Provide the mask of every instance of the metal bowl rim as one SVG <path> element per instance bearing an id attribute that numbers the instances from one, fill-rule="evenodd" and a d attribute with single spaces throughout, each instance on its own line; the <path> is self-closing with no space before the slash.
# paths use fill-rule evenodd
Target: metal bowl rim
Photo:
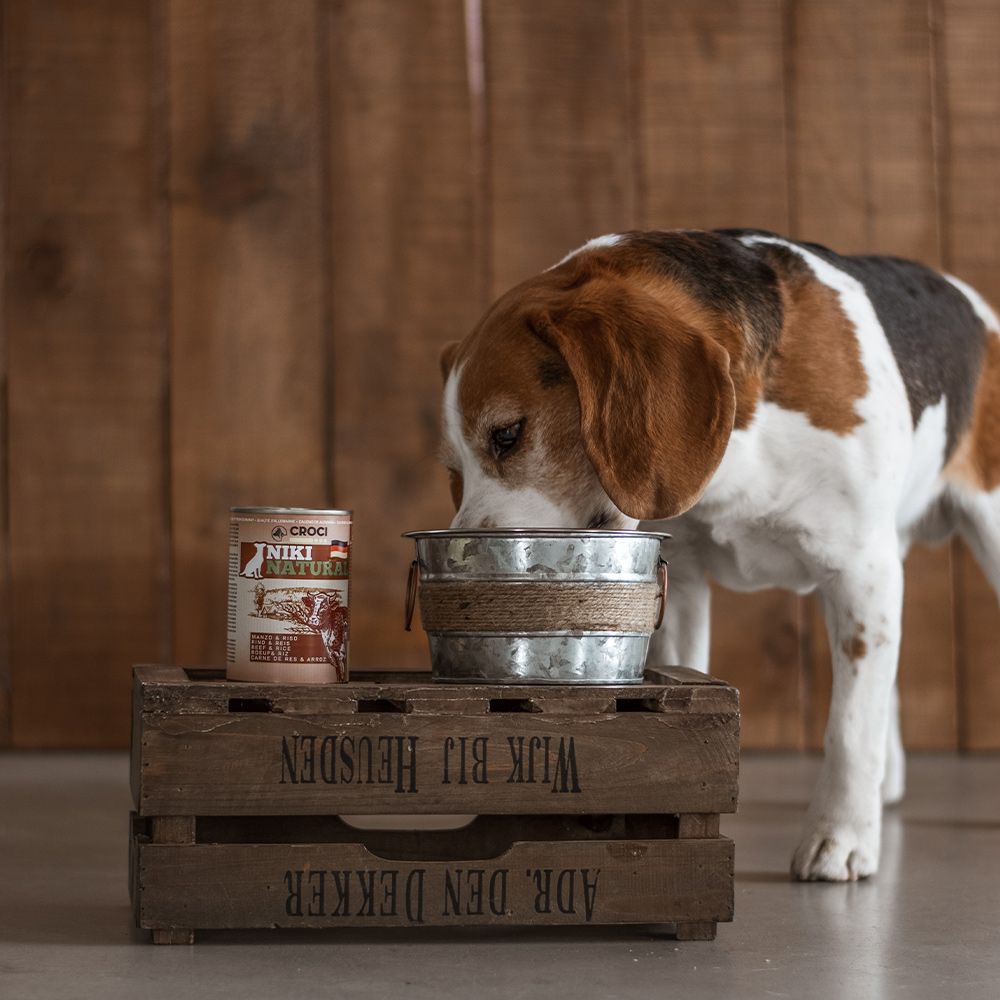
<path id="1" fill-rule="evenodd" d="M 458 539 L 463 538 L 485 538 L 506 539 L 514 541 L 546 538 L 596 540 L 607 538 L 655 538 L 661 541 L 673 538 L 670 533 L 633 530 L 593 530 L 526 528 L 512 528 L 508 529 L 435 529 L 404 532 L 401 537 L 418 540 L 426 538 Z"/>
<path id="2" fill-rule="evenodd" d="M 637 638 L 648 639 L 653 633 L 652 631 L 562 630 L 536 631 L 473 631 L 475 632 L 430 630 L 425 633 L 440 639 L 468 639 L 491 638 L 512 639 L 528 641 L 536 639 L 563 638 L 579 639 L 592 638 Z"/>

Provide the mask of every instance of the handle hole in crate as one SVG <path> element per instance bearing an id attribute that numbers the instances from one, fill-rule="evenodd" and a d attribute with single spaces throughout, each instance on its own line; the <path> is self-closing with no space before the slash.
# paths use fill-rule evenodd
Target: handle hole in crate
<path id="1" fill-rule="evenodd" d="M 226 681 L 226 671 L 222 669 L 197 667 L 199 668 L 191 668 L 183 667 L 182 670 L 188 681 L 196 682 L 201 681 Z"/>
<path id="2" fill-rule="evenodd" d="M 268 698 L 230 698 L 228 701 L 228 709 L 229 713 L 270 713 L 275 712 L 280 713 L 282 709 L 275 709 L 273 701 Z"/>
<path id="3" fill-rule="evenodd" d="M 406 713 L 407 709 L 407 703 L 403 700 L 380 698 L 373 698 L 367 699 L 359 698 L 357 704 L 357 709 L 358 713 L 394 713 L 399 714 Z"/>
<path id="4" fill-rule="evenodd" d="M 410 815 L 286 816 L 199 816 L 195 827 L 198 844 L 361 844 L 371 853 L 386 860 L 452 861 L 485 860 L 501 857 L 515 842 L 544 841 L 572 843 L 584 840 L 637 840 L 677 838 L 679 821 L 676 815 L 631 814 L 610 816 L 572 815 L 445 815 Z"/>
<path id="5" fill-rule="evenodd" d="M 490 713 L 535 713 L 540 712 L 540 708 L 529 698 L 491 698 L 489 701 L 489 709 Z"/>
<path id="6" fill-rule="evenodd" d="M 656 698 L 638 698 L 620 697 L 615 699 L 615 706 L 616 712 L 650 712 L 654 713 L 659 711 L 659 706 Z"/>

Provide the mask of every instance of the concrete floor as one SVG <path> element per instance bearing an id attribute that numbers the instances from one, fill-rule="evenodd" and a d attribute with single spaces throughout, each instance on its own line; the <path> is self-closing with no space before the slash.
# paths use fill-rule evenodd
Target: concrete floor
<path id="1" fill-rule="evenodd" d="M 916 757 L 910 759 L 910 790 L 905 804 L 887 815 L 882 870 L 874 881 L 852 885 L 796 885 L 787 879 L 787 865 L 818 763 L 812 757 L 745 756 L 739 816 L 724 820 L 723 831 L 736 840 L 736 923 L 720 926 L 717 941 L 683 943 L 635 929 L 218 932 L 202 934 L 195 947 L 155 947 L 130 929 L 126 882 L 127 762 L 124 754 L 46 754 L 0 755 L 0 996 L 1 1000 L 213 997 L 264 998 L 309 997 L 516 998 L 720 997 L 869 998 L 1000 998 L 1000 758 Z"/>

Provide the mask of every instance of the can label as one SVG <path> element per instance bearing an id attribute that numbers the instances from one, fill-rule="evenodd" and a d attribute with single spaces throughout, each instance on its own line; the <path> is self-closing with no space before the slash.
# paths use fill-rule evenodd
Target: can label
<path id="1" fill-rule="evenodd" d="M 348 679 L 350 550 L 352 521 L 350 513 L 275 511 L 232 511 L 230 535 L 227 675 L 231 680 L 342 683 Z"/>

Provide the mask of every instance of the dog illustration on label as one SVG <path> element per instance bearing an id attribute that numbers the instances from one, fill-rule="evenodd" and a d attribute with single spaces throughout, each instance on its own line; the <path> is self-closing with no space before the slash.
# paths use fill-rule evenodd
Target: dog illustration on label
<path id="1" fill-rule="evenodd" d="M 255 547 L 255 553 L 248 562 L 240 574 L 241 576 L 252 579 L 261 579 L 261 571 L 264 561 L 264 555 L 266 543 L 261 542 L 253 543 Z"/>

